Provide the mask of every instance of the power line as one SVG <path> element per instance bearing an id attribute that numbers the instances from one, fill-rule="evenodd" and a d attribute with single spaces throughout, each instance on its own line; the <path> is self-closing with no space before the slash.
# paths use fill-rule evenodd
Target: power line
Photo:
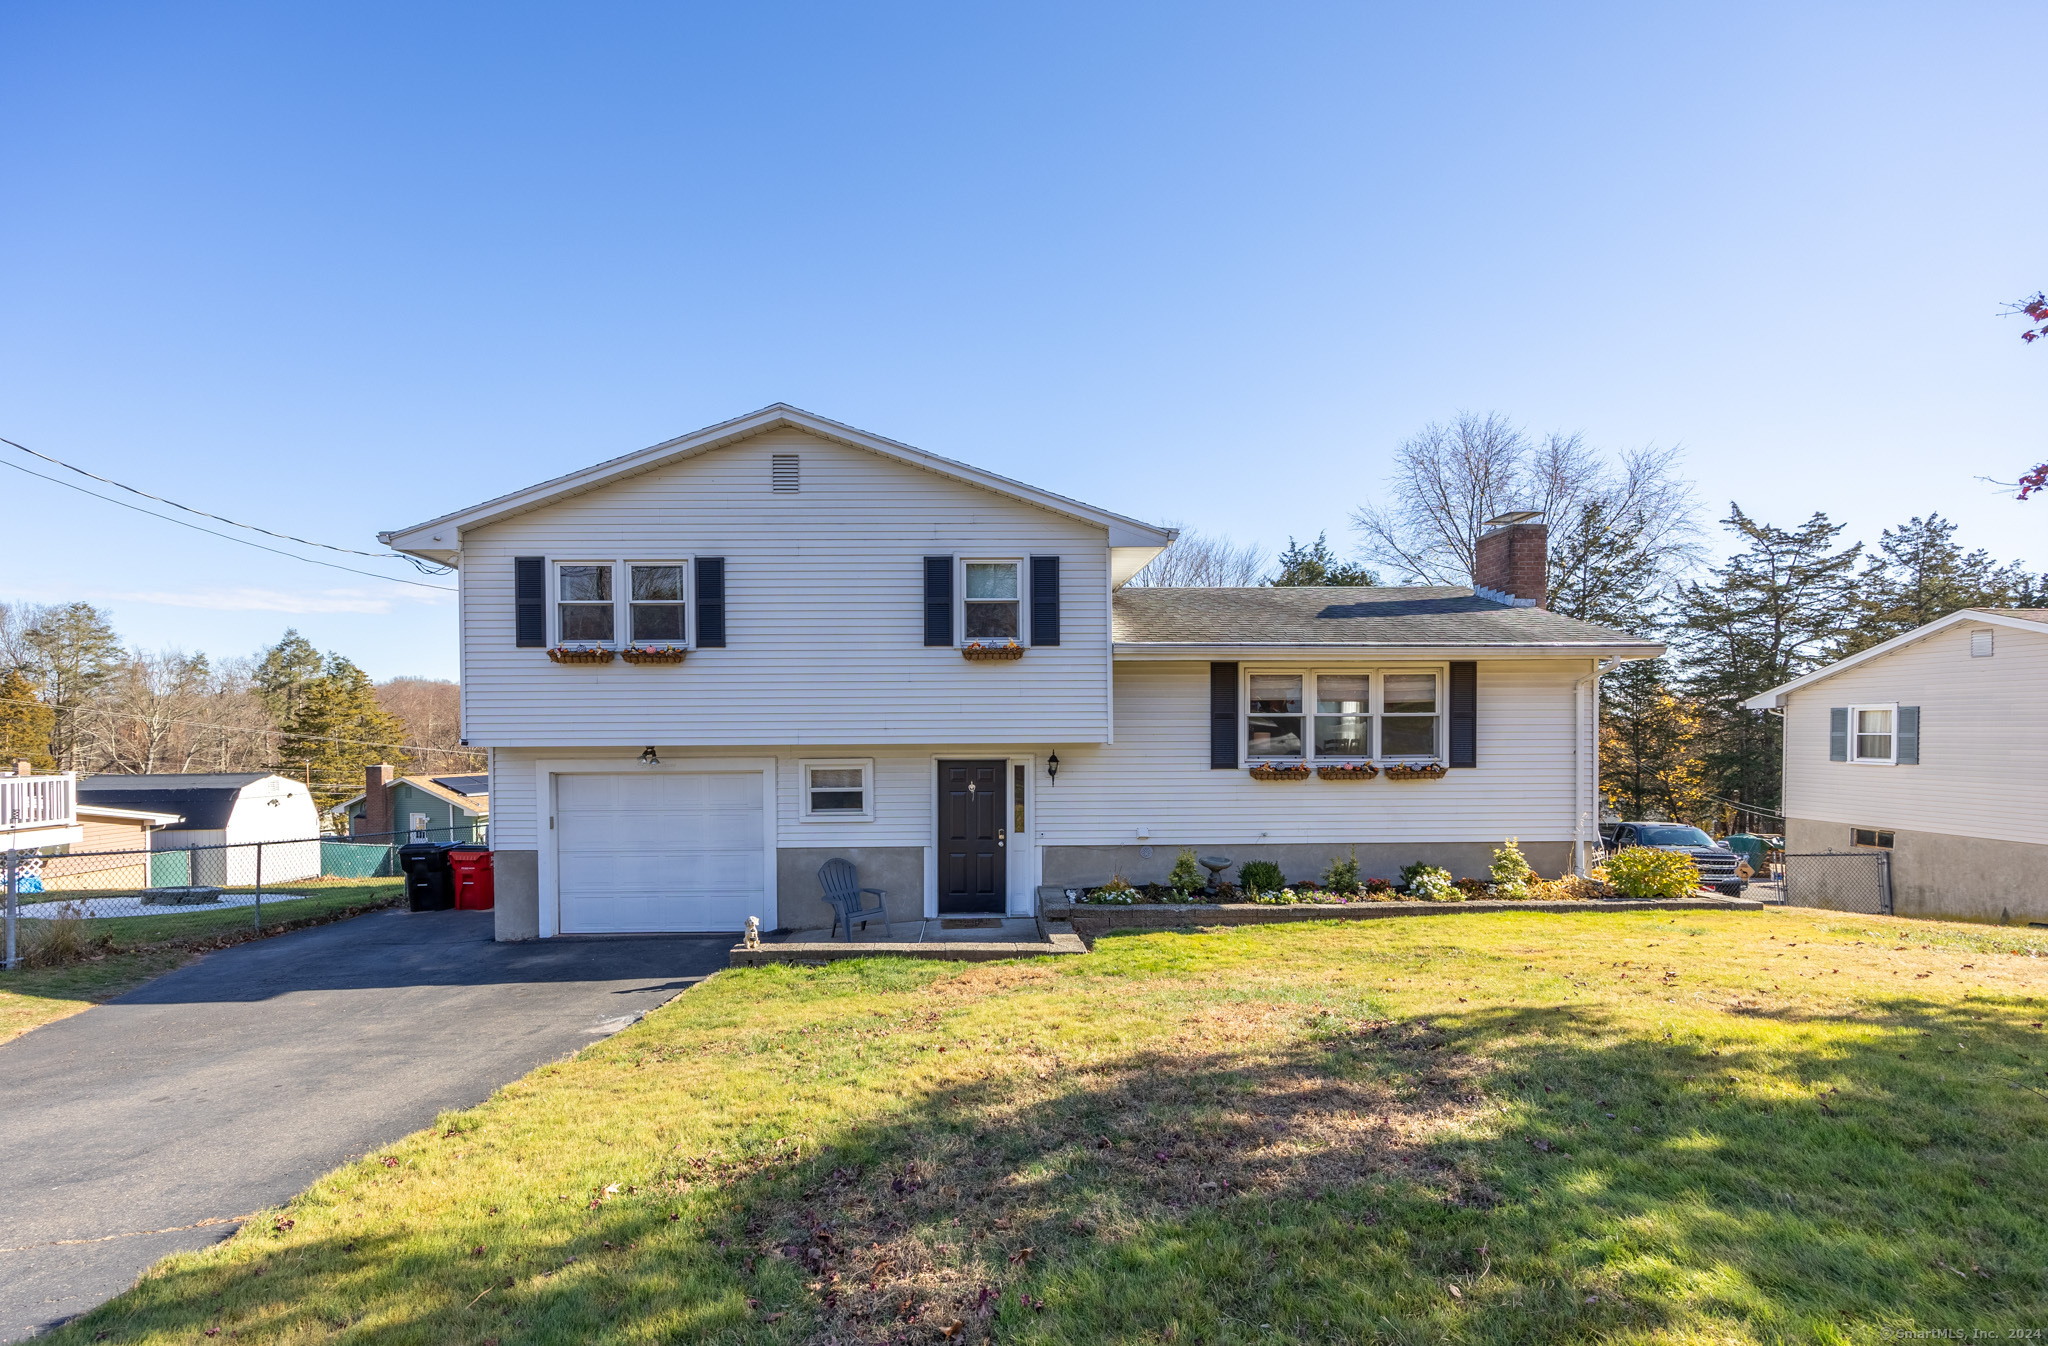
<path id="1" fill-rule="evenodd" d="M 427 574 L 449 574 L 449 567 L 432 566 L 418 558 L 394 551 L 372 552 L 315 541 L 240 522 L 168 499 L 93 472 L 0 436 L 0 442 L 67 470 L 142 497 L 197 515 L 240 528 L 308 546 L 376 559 L 401 559 Z"/>
<path id="2" fill-rule="evenodd" d="M 41 473 L 9 460 L 0 459 L 0 464 L 34 477 L 87 495 L 92 498 L 219 538 L 305 563 L 344 571 L 388 582 L 424 588 L 440 592 L 458 592 L 454 587 L 424 583 L 361 570 L 357 568 L 307 557 L 207 528 L 185 520 L 170 517 L 124 501 L 113 499 L 74 483 Z"/>

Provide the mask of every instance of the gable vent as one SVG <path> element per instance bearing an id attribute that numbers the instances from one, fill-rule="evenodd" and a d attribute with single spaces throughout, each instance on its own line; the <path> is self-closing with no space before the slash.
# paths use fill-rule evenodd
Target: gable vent
<path id="1" fill-rule="evenodd" d="M 1971 657 L 1979 658 L 1992 657 L 1994 653 L 1993 630 L 1979 629 L 1970 633 L 1970 651 Z"/>
<path id="2" fill-rule="evenodd" d="M 771 460 L 771 491 L 777 493 L 797 493 L 799 489 L 800 454 L 773 454 Z"/>

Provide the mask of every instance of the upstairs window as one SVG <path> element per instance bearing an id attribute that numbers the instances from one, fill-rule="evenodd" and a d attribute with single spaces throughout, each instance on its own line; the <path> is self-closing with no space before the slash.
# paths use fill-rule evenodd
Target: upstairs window
<path id="1" fill-rule="evenodd" d="M 609 643 L 614 639 L 615 613 L 612 563 L 567 563 L 557 566 L 557 614 L 558 638 L 561 643 Z"/>
<path id="2" fill-rule="evenodd" d="M 685 638 L 685 567 L 679 563 L 635 564 L 630 566 L 630 621 L 631 641 L 636 644 L 681 644 Z"/>
<path id="3" fill-rule="evenodd" d="M 964 566 L 964 634 L 968 641 L 1017 641 L 1021 634 L 1019 564 L 1015 561 L 967 561 Z"/>
<path id="4" fill-rule="evenodd" d="M 1896 706 L 1858 706 L 1850 708 L 1851 724 L 1851 761 L 1891 764 L 1895 761 L 1895 726 Z"/>

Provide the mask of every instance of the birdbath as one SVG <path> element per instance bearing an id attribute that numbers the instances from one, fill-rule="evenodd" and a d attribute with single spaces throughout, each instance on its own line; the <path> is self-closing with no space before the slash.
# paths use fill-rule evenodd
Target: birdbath
<path id="1" fill-rule="evenodd" d="M 1214 856 L 1200 856 L 1197 861 L 1210 873 L 1210 887 L 1214 888 L 1222 871 L 1230 866 L 1232 862 L 1231 858 Z"/>

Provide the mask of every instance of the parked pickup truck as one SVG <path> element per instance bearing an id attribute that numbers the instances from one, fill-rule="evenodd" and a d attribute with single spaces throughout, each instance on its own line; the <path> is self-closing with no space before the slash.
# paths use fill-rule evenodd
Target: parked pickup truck
<path id="1" fill-rule="evenodd" d="M 1737 870 L 1743 858 L 1730 848 L 1717 843 L 1705 832 L 1687 825 L 1664 822 L 1627 822 L 1603 826 L 1602 833 L 1610 849 L 1617 851 L 1634 845 L 1686 854 L 1700 870 L 1702 885 L 1726 896 L 1740 896 L 1748 883 Z"/>

